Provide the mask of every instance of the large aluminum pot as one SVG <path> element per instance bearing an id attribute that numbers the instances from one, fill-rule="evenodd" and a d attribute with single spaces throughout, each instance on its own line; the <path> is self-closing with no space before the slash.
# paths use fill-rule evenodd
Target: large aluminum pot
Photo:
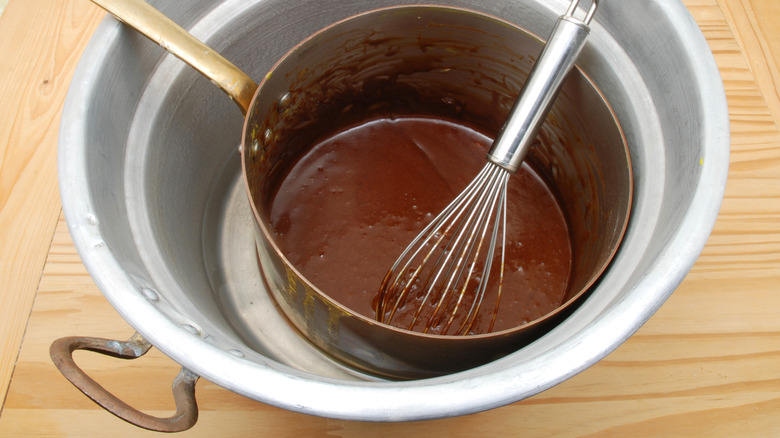
<path id="1" fill-rule="evenodd" d="M 417 420 L 465 414 L 507 404 L 541 392 L 595 363 L 627 339 L 671 294 L 697 258 L 713 226 L 725 188 L 729 150 L 728 114 L 722 84 L 707 44 L 683 5 L 677 0 L 602 2 L 590 36 L 578 64 L 604 95 L 620 121 L 631 154 L 634 175 L 632 218 L 617 256 L 585 302 L 563 322 L 526 347 L 483 366 L 435 378 L 397 382 L 373 378 L 328 359 L 290 327 L 267 295 L 256 293 L 263 283 L 256 264 L 251 215 L 240 180 L 238 152 L 242 122 L 231 102 L 202 77 L 137 34 L 108 17 L 95 34 L 75 75 L 62 118 L 59 158 L 60 188 L 69 230 L 87 268 L 110 303 L 147 341 L 187 368 L 187 376 L 198 375 L 252 399 L 304 413 L 338 418 L 383 421 Z M 151 2 L 252 76 L 261 78 L 286 51 L 315 31 L 355 13 L 406 2 L 379 0 L 362 1 L 196 0 L 185 3 L 159 0 Z M 455 0 L 437 3 L 475 9 L 508 20 L 538 35 L 546 35 L 567 0 L 468 1 Z M 135 339 L 131 346 L 147 345 Z"/>

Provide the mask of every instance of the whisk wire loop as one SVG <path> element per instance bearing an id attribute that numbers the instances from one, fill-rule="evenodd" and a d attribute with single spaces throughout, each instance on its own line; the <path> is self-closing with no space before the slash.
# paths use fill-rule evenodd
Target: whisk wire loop
<path id="1" fill-rule="evenodd" d="M 591 0 L 591 5 L 582 21 L 585 25 L 590 24 L 598 6 L 598 0 Z M 567 11 L 564 15 L 566 16 L 573 17 L 576 10 L 581 0 L 572 0 Z"/>
<path id="2" fill-rule="evenodd" d="M 457 326 L 457 334 L 466 334 L 474 324 L 486 292 L 499 232 L 505 241 L 506 189 L 509 172 L 493 163 L 488 163 L 466 189 L 426 227 L 406 249 L 385 278 L 378 300 L 377 313 L 380 322 L 390 323 L 408 300 L 416 300 L 416 311 L 407 325 L 410 330 L 416 326 L 426 308 L 431 314 L 426 316 L 423 332 L 435 331 L 444 335 L 450 330 L 461 307 L 468 306 L 469 310 Z M 482 263 L 481 275 L 477 275 L 479 263 Z M 485 245 L 489 227 L 491 229 L 490 238 Z M 503 279 L 503 260 L 499 277 Z M 484 246 L 488 247 L 487 255 L 481 250 Z"/>
<path id="3" fill-rule="evenodd" d="M 473 301 L 468 313 L 456 334 L 460 335 L 468 333 L 476 320 L 489 284 L 487 280 L 492 268 L 496 246 L 500 229 L 501 237 L 501 258 L 499 268 L 499 279 L 497 289 L 495 293 L 496 300 L 488 332 L 492 332 L 497 316 L 503 284 L 505 260 L 506 226 L 506 193 L 509 173 L 505 171 L 498 172 L 494 193 L 493 204 L 490 208 L 491 212 L 496 211 L 489 245 L 476 297 Z M 482 235 L 480 239 L 480 247 L 484 239 L 488 227 L 482 227 Z M 461 299 L 465 295 L 468 279 L 463 285 L 460 295 Z M 450 324 L 454 319 L 457 308 L 450 314 Z M 472 270 L 477 260 L 476 256 L 472 265 Z M 446 332 L 450 325 L 445 328 Z M 490 218 L 486 218 L 486 223 Z"/>
<path id="4" fill-rule="evenodd" d="M 390 323 L 398 310 L 404 302 L 419 276 L 421 271 L 435 252 L 452 227 L 456 225 L 464 212 L 463 205 L 468 205 L 476 195 L 483 181 L 487 176 L 489 168 L 485 167 L 475 179 L 409 244 L 387 274 L 380 289 L 380 295 L 378 300 L 377 315 L 380 322 Z M 402 283 L 408 272 L 413 262 L 419 258 L 420 254 L 434 239 L 436 239 L 420 263 L 406 282 Z M 389 313 L 385 318 L 386 309 L 392 300 L 392 306 Z M 428 302 L 429 296 L 424 296 L 421 303 Z M 448 227 L 442 230 L 444 224 L 449 223 Z M 405 261 L 402 267 L 399 271 L 398 266 Z M 401 292 L 396 292 L 401 285 Z"/>
<path id="5" fill-rule="evenodd" d="M 469 227 L 475 219 L 476 208 L 484 197 L 484 194 L 474 190 L 473 194 L 481 196 L 476 203 L 470 202 L 474 196 L 465 197 L 463 203 L 458 204 L 451 214 L 444 218 L 443 224 L 451 218 L 452 220 L 442 232 L 434 231 L 433 235 L 439 235 L 437 242 L 430 250 L 426 259 L 436 252 L 441 242 L 449 235 L 458 236 L 448 241 L 446 245 L 439 254 L 433 267 L 423 284 L 426 291 L 414 317 L 410 323 L 409 328 L 413 328 L 424 308 L 428 302 L 437 302 L 434 312 L 423 331 L 425 333 L 440 322 L 439 314 L 443 304 L 448 303 L 454 281 L 463 272 L 465 256 L 473 251 L 473 244 L 469 239 L 465 239 Z M 449 278 L 448 282 L 442 287 L 438 287 L 440 278 Z M 460 217 L 465 214 L 465 221 L 459 221 Z M 459 257 L 455 257 L 457 253 L 462 255 Z M 434 296 L 439 291 L 439 297 Z M 452 227 L 457 227 L 453 232 Z M 454 264 L 449 263 L 454 259 Z M 453 271 L 457 274 L 450 275 Z M 485 180 L 489 180 L 489 174 Z"/>
<path id="6" fill-rule="evenodd" d="M 457 300 L 442 331 L 446 333 L 452 324 L 462 304 L 477 265 L 480 260 L 481 251 L 489 227 L 487 226 L 494 214 L 495 210 L 502 187 L 501 175 L 507 172 L 497 166 L 493 165 L 485 182 L 484 189 L 475 203 L 469 209 L 469 217 L 460 227 L 458 237 L 453 241 L 458 247 L 459 256 L 455 268 L 448 271 L 449 279 L 445 287 L 441 288 L 442 294 L 433 316 L 429 321 L 429 325 L 438 325 L 446 316 L 445 310 L 456 293 Z M 481 276 L 477 279 L 478 283 L 470 310 L 458 330 L 458 334 L 472 325 L 481 304 L 487 284 L 488 273 L 492 264 L 492 252 L 488 250 Z M 494 225 L 491 235 L 491 242 L 495 240 L 493 236 L 497 235 L 497 230 Z"/>

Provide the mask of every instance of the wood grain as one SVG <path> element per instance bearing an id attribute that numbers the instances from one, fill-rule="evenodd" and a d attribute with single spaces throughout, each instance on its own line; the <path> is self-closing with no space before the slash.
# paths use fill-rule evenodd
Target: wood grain
<path id="1" fill-rule="evenodd" d="M 17 1 L 10 2 L 0 18 L 0 131 L 0 292 L 0 401 L 4 400 L 31 307 L 59 212 L 56 169 L 56 151 L 58 127 L 63 101 L 77 61 L 97 23 L 98 14 L 92 8 L 84 8 L 82 2 L 39 0 Z"/>
<path id="2" fill-rule="evenodd" d="M 602 361 L 568 381 L 530 399 L 484 413 L 436 421 L 395 424 L 360 423 L 310 417 L 248 400 L 206 381 L 198 382 L 197 393 L 201 414 L 198 425 L 180 436 L 330 436 L 353 437 L 510 436 L 687 437 L 780 436 L 780 179 L 780 134 L 777 123 L 780 106 L 776 84 L 780 45 L 776 24 L 780 16 L 775 0 L 684 0 L 709 42 L 721 71 L 728 98 L 732 137 L 731 165 L 726 195 L 715 229 L 696 265 L 667 303 L 631 339 Z M 84 269 L 72 245 L 64 220 L 60 218 L 37 286 L 37 295 L 0 421 L 0 436 L 90 436 L 136 437 L 157 435 L 128 425 L 95 406 L 68 383 L 51 364 L 47 353 L 50 342 L 58 336 L 72 334 L 127 338 L 133 331 L 110 307 Z M 128 363 L 84 353 L 76 359 L 93 376 L 127 401 L 151 413 L 164 414 L 173 409 L 169 386 L 179 367 L 154 349 L 148 356 Z M 95 18 L 72 20 L 50 36 L 55 39 L 69 33 L 74 55 L 81 52 L 82 37 L 91 34 Z M 51 9 L 98 17 L 82 0 L 72 0 Z M 22 2 L 33 0 L 11 0 L 7 15 Z M 62 105 L 49 98 L 52 114 Z M 30 97 L 31 108 L 46 95 Z M 6 193 L 5 166 L 0 193 Z M 26 87 L 36 88 L 37 81 L 29 78 Z M 31 110 L 13 107 L 13 115 Z M 68 85 L 57 83 L 57 96 Z"/>
<path id="3" fill-rule="evenodd" d="M 780 119 L 780 76 L 780 29 L 776 19 L 780 16 L 780 2 L 769 0 L 718 0 L 719 6 L 723 10 L 725 17 L 731 28 L 735 29 L 734 37 L 745 54 L 752 73 L 762 93 L 766 98 L 771 113 L 776 121 Z"/>

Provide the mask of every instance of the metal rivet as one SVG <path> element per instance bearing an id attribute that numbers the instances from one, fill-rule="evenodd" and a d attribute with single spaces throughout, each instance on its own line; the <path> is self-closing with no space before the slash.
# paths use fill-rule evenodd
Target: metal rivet
<path id="1" fill-rule="evenodd" d="M 92 213 L 88 213 L 86 217 L 87 221 L 89 224 L 94 226 L 99 224 L 99 221 L 96 215 Z"/>
<path id="2" fill-rule="evenodd" d="M 284 94 L 284 96 L 283 94 L 279 100 L 279 109 L 283 109 L 290 105 L 292 97 L 291 93 L 289 91 Z"/>
<path id="3" fill-rule="evenodd" d="M 229 353 L 231 353 L 230 354 L 240 358 L 244 358 L 245 356 L 245 354 L 241 351 L 237 349 L 231 349 L 226 351 Z"/>
<path id="4" fill-rule="evenodd" d="M 142 292 L 145 297 L 150 301 L 155 302 L 159 301 L 160 298 L 158 293 L 152 289 L 148 288 L 142 288 Z"/>
<path id="5" fill-rule="evenodd" d="M 195 326 L 191 324 L 182 324 L 182 328 L 183 328 L 187 331 L 197 336 L 203 336 L 203 334 L 201 330 Z"/>

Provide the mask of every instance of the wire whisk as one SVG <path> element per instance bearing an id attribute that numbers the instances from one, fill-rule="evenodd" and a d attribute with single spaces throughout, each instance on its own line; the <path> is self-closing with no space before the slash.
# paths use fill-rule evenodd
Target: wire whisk
<path id="1" fill-rule="evenodd" d="M 559 17 L 508 118 L 492 145 L 487 157 L 488 162 L 477 176 L 405 249 L 383 279 L 376 301 L 376 319 L 381 322 L 424 333 L 471 335 L 487 293 L 496 294 L 487 333 L 492 331 L 498 314 L 504 278 L 507 204 L 507 186 L 510 175 L 519 169 L 540 128 L 548 114 L 565 78 L 579 55 L 590 31 L 589 25 L 597 8 L 597 0 L 593 0 L 583 20 L 574 17 L 580 0 L 573 0 L 565 14 Z"/>

